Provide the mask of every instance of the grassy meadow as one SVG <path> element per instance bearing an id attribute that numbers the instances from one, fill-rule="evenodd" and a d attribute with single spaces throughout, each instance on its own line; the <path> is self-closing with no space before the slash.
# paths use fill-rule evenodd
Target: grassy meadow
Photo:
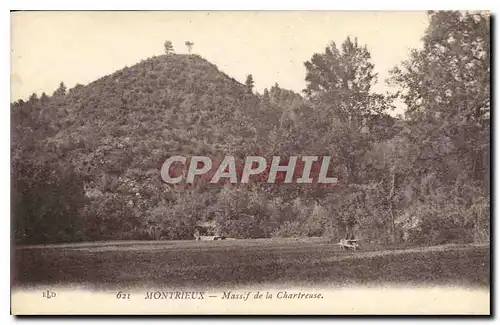
<path id="1" fill-rule="evenodd" d="M 295 285 L 364 286 L 389 284 L 394 285 L 452 285 L 483 287 L 489 287 L 489 245 L 445 245 L 415 248 L 405 247 L 385 247 L 365 245 L 358 252 L 341 250 L 336 243 L 320 238 L 297 239 L 273 239 L 206 241 L 107 242 L 18 247 L 13 250 L 14 265 L 12 275 L 14 286 L 35 286 L 40 285 L 77 286 L 93 289 L 120 289 L 126 287 L 169 288 L 199 288 L 232 287 L 266 284 L 281 285 Z"/>

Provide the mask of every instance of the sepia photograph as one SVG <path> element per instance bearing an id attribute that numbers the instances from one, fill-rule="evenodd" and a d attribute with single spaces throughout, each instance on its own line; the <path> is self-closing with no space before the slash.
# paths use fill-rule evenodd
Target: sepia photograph
<path id="1" fill-rule="evenodd" d="M 491 150 L 490 125 L 490 11 L 11 11 L 10 133 L 11 315 L 131 314 L 160 315 L 490 315 L 490 226 Z"/>

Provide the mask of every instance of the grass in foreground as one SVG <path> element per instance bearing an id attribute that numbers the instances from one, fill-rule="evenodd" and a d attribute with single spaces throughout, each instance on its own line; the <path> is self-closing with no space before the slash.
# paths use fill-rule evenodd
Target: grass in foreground
<path id="1" fill-rule="evenodd" d="M 82 244 L 15 249 L 13 280 L 14 285 L 76 285 L 100 289 L 108 289 L 128 287 L 179 288 L 200 288 L 253 285 L 267 283 L 281 284 L 334 285 L 375 285 L 380 284 L 427 285 L 438 284 L 488 287 L 489 283 L 489 246 L 459 245 L 450 245 L 394 250 L 382 250 L 376 247 L 367 247 L 360 251 L 342 251 L 337 245 L 319 240 L 281 239 L 266 240 L 236 240 L 207 242 L 185 241 L 136 243 L 138 242 Z"/>

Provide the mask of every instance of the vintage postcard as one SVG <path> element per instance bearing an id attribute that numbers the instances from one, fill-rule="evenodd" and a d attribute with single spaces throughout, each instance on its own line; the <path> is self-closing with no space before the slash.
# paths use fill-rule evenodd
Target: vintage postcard
<path id="1" fill-rule="evenodd" d="M 11 12 L 11 274 L 11 314 L 18 315 L 115 314 L 166 315 L 490 315 L 490 12 L 478 11 L 377 12 L 319 11 L 257 12 L 251 11 L 107 11 Z"/>

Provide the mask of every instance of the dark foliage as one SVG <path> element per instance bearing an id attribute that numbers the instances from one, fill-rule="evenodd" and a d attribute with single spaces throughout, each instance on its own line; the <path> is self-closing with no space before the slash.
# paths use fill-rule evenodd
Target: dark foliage
<path id="1" fill-rule="evenodd" d="M 12 127 L 12 207 L 15 239 L 23 243 L 44 243 L 66 241 L 124 239 L 192 239 L 197 222 L 214 221 L 221 232 L 236 238 L 318 236 L 340 237 L 350 232 L 369 242 L 445 243 L 450 242 L 483 242 L 489 240 L 489 173 L 490 117 L 489 16 L 473 13 L 431 12 L 429 26 L 423 38 L 424 49 L 413 51 L 409 59 L 393 70 L 391 82 L 400 88 L 399 94 L 375 94 L 371 88 L 377 78 L 368 48 L 349 38 L 339 46 L 333 43 L 306 63 L 306 97 L 275 85 L 261 95 L 252 93 L 253 80 L 249 74 L 246 84 L 238 82 L 198 55 L 168 54 L 147 59 L 83 86 L 78 85 L 68 90 L 62 81 L 52 96 L 33 94 L 26 103 L 21 100 L 11 104 Z M 235 186 L 209 184 L 206 179 L 197 179 L 194 185 L 166 185 L 160 179 L 160 169 L 165 158 L 174 155 L 205 155 L 219 161 L 227 154 L 241 158 L 250 155 L 273 156 L 308 155 L 331 156 L 330 166 L 341 184 L 335 187 L 297 184 L 273 184 L 253 183 Z M 394 107 L 393 100 L 399 96 L 408 106 L 405 119 L 392 117 L 386 113 Z"/>

